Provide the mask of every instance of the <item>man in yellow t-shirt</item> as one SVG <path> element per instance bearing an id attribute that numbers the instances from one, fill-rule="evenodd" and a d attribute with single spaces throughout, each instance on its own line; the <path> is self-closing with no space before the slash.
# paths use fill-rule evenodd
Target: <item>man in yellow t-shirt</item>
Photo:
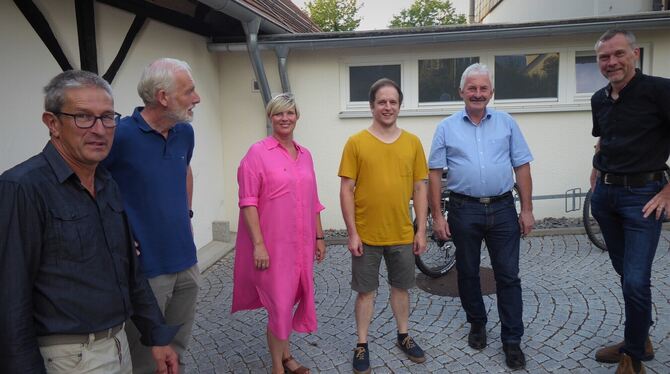
<path id="1" fill-rule="evenodd" d="M 344 148 L 338 174 L 341 178 L 340 198 L 342 211 L 348 233 L 348 248 L 352 254 L 352 289 L 358 293 L 355 306 L 358 341 L 353 360 L 354 373 L 370 373 L 367 335 L 373 312 L 381 259 L 385 259 L 391 291 L 390 301 L 398 329 L 398 347 L 414 362 L 421 363 L 426 359 L 423 351 L 408 334 L 409 302 L 409 289 L 415 287 L 414 254 L 422 254 L 426 248 L 427 180 L 428 170 L 424 151 L 419 138 L 399 128 L 396 123 L 403 96 L 399 86 L 391 80 L 383 78 L 377 81 L 370 88 L 369 101 L 374 123 L 368 128 L 350 137 Z M 409 202 L 413 197 L 418 226 L 415 234 L 409 212 Z"/>

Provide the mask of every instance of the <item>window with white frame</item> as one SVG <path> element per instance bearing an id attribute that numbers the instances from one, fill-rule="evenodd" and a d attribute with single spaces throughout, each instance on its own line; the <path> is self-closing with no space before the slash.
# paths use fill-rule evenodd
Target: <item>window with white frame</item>
<path id="1" fill-rule="evenodd" d="M 607 80 L 600 71 L 595 51 L 577 51 L 575 54 L 575 69 L 576 91 L 577 94 L 591 94 L 608 84 Z M 644 48 L 640 48 L 640 57 L 635 67 L 642 69 L 644 54 Z"/>
<path id="2" fill-rule="evenodd" d="M 558 98 L 559 66 L 559 53 L 553 52 L 551 53 L 525 54 L 511 55 L 495 55 L 494 77 L 495 81 L 495 96 L 497 100 L 516 99 Z"/>
<path id="3" fill-rule="evenodd" d="M 575 55 L 575 68 L 576 90 L 576 94 L 592 93 L 607 85 L 608 81 L 601 73 L 598 66 L 595 51 L 577 51 Z"/>
<path id="4" fill-rule="evenodd" d="M 393 80 L 400 86 L 401 84 L 401 65 L 397 64 L 390 64 L 386 65 L 376 65 L 354 66 L 349 66 L 349 102 L 368 102 L 368 97 L 370 86 L 379 79 L 386 78 Z"/>
<path id="5" fill-rule="evenodd" d="M 401 116 L 446 116 L 463 108 L 459 93 L 460 78 L 465 68 L 473 63 L 478 62 L 488 66 L 494 78 L 495 95 L 490 103 L 492 107 L 512 113 L 530 113 L 568 111 L 590 111 L 589 101 L 593 92 L 608 84 L 599 71 L 594 51 L 586 44 L 577 45 L 540 48 L 457 51 L 429 51 L 422 53 L 407 52 L 344 58 L 340 64 L 341 88 L 341 118 L 358 118 L 370 116 L 367 97 L 370 85 L 380 78 L 385 77 L 392 79 L 402 86 L 404 97 Z M 640 48 L 639 68 L 649 71 L 650 44 L 642 44 Z"/>
<path id="6" fill-rule="evenodd" d="M 439 102 L 460 101 L 459 88 L 461 75 L 466 68 L 471 64 L 479 62 L 479 56 L 475 57 L 468 57 L 437 59 L 422 59 L 418 60 L 418 85 L 419 103 L 432 103 Z"/>

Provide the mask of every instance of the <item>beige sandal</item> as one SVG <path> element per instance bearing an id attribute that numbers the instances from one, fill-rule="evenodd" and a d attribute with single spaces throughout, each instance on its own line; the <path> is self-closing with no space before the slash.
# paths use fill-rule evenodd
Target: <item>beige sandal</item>
<path id="1" fill-rule="evenodd" d="M 310 373 L 310 369 L 307 368 L 303 366 L 302 365 L 297 368 L 294 370 L 289 369 L 287 365 L 287 363 L 291 361 L 295 361 L 298 365 L 299 364 L 297 361 L 293 356 L 289 356 L 289 357 L 282 359 L 282 364 L 284 369 L 286 373 L 291 374 L 305 374 Z"/>

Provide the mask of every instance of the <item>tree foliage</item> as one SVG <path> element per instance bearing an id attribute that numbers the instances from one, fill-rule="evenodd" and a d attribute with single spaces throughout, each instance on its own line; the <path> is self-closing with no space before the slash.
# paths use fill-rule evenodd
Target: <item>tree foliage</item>
<path id="1" fill-rule="evenodd" d="M 304 10 L 310 18 L 321 30 L 329 32 L 332 31 L 352 31 L 358 27 L 362 19 L 357 14 L 363 4 L 358 4 L 357 0 L 313 0 L 306 2 Z"/>
<path id="2" fill-rule="evenodd" d="M 462 14 L 456 14 L 456 10 L 452 5 L 450 0 L 415 0 L 413 4 L 408 8 L 402 10 L 399 15 L 394 15 L 389 25 L 390 28 L 413 27 L 432 26 L 452 24 L 466 24 L 466 17 Z"/>

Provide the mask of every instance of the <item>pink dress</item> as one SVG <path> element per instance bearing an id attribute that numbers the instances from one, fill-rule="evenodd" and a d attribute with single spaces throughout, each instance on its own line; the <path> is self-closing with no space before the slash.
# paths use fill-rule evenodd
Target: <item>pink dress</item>
<path id="1" fill-rule="evenodd" d="M 253 244 L 247 227 L 240 212 L 235 252 L 234 282 L 232 312 L 264 307 L 268 314 L 268 328 L 278 338 L 284 340 L 289 339 L 292 329 L 301 332 L 314 332 L 317 328 L 314 294 L 313 267 L 316 244 L 316 214 L 324 209 L 318 198 L 312 157 L 307 149 L 297 144 L 297 159 L 293 160 L 285 149 L 271 136 L 251 146 L 238 167 L 239 207 L 256 206 L 258 210 L 261 230 L 265 245 L 269 253 L 270 265 L 267 270 L 256 270 L 253 260 Z"/>

